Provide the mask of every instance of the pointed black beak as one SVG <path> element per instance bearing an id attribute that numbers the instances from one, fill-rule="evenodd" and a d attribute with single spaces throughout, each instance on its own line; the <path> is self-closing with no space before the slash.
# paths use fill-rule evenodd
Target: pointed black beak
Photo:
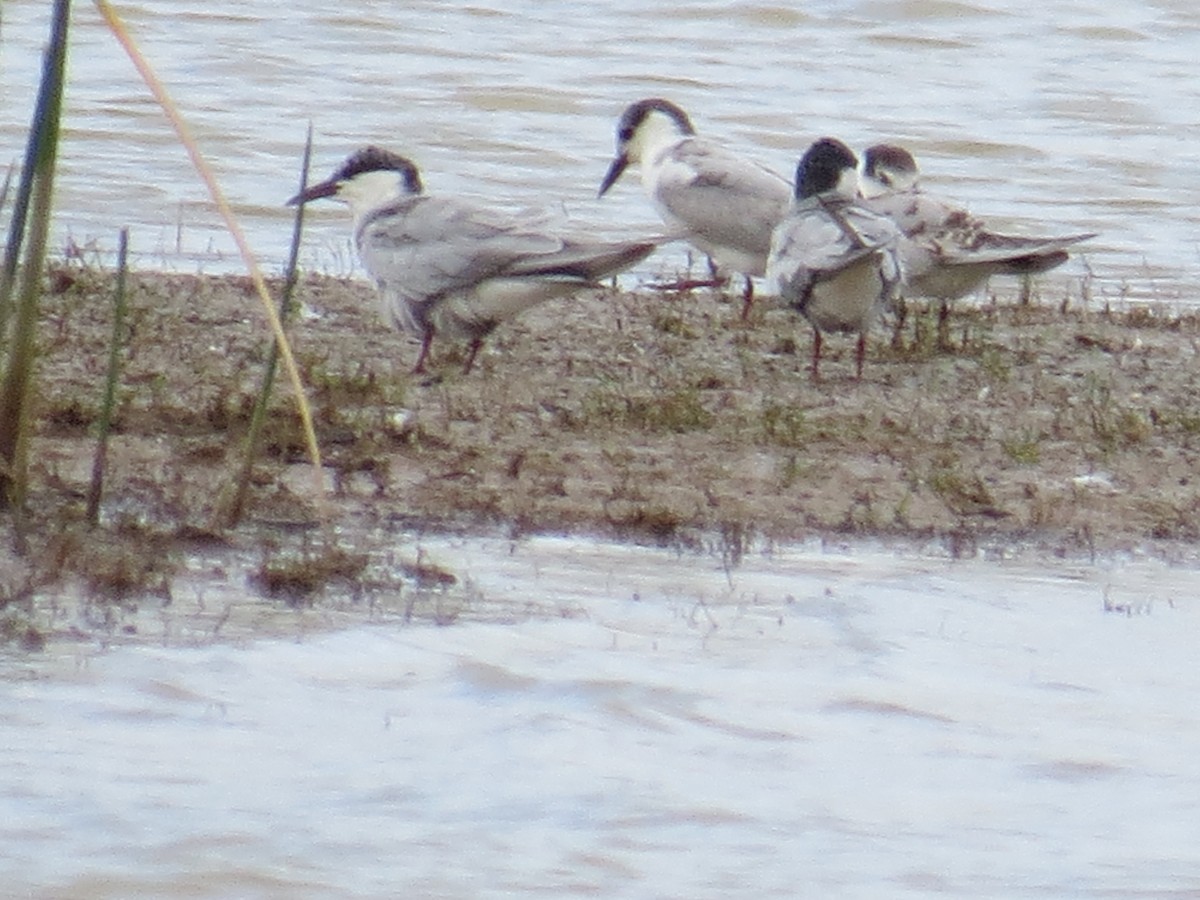
<path id="1" fill-rule="evenodd" d="M 612 162 L 600 185 L 598 197 L 602 197 L 618 179 L 629 164 L 629 157 L 624 153 L 620 153 Z"/>
<path id="2" fill-rule="evenodd" d="M 290 206 L 310 202 L 308 201 L 335 196 L 338 190 L 339 182 L 333 178 L 310 187 L 288 200 L 286 205 Z"/>

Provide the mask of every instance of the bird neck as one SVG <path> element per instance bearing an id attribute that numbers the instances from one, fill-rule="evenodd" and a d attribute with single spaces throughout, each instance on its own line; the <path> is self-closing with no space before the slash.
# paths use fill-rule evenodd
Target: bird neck
<path id="1" fill-rule="evenodd" d="M 342 185 L 338 192 L 338 198 L 347 204 L 355 223 L 359 223 L 377 209 L 394 204 L 411 193 L 406 189 L 402 173 L 390 170 L 380 170 L 360 174 Z"/>
<path id="2" fill-rule="evenodd" d="M 647 117 L 630 142 L 627 149 L 628 156 L 642 164 L 657 157 L 666 149 L 678 143 L 686 137 L 675 122 L 664 114 L 654 114 Z"/>
<path id="3" fill-rule="evenodd" d="M 919 189 L 918 179 L 916 175 L 892 170 L 887 170 L 887 181 L 874 177 L 863 177 L 861 181 L 863 195 L 867 197 L 876 197 L 886 194 L 909 193 L 916 193 Z"/>

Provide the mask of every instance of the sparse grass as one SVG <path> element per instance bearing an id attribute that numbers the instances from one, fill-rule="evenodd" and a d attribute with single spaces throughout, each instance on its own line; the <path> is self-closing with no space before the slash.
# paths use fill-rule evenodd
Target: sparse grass
<path id="1" fill-rule="evenodd" d="M 1006 456 L 1015 463 L 1020 465 L 1033 466 L 1041 460 L 1040 436 L 1028 429 L 1022 429 L 1019 434 L 1001 440 L 1001 446 Z"/>
<path id="2" fill-rule="evenodd" d="M 406 381 L 382 375 L 374 365 L 359 361 L 340 361 L 337 365 L 349 364 L 344 368 L 332 368 L 327 354 L 320 357 L 300 358 L 300 367 L 314 407 L 323 408 L 322 418 L 343 409 L 365 407 L 380 409 L 396 409 L 404 406 L 407 388 Z"/>
<path id="3" fill-rule="evenodd" d="M 607 505 L 605 521 L 618 537 L 625 540 L 644 541 L 648 539 L 651 543 L 662 546 L 669 546 L 677 543 L 680 530 L 687 525 L 686 519 L 676 510 L 656 505 L 626 504 L 615 503 Z"/>
<path id="4" fill-rule="evenodd" d="M 1200 317 L 1179 316 L 1138 331 L 1119 313 L 1004 306 L 956 311 L 949 320 L 950 348 L 925 345 L 907 355 L 890 351 L 882 333 L 874 334 L 863 382 L 847 378 L 848 349 L 833 346 L 828 379 L 815 385 L 805 372 L 810 339 L 794 318 L 765 306 L 744 326 L 725 328 L 736 307 L 703 294 L 658 310 L 647 298 L 617 295 L 539 309 L 502 328 L 478 372 L 422 384 L 408 377 L 405 340 L 379 325 L 370 286 L 311 276 L 300 283 L 304 301 L 319 313 L 295 329 L 296 352 L 315 411 L 345 554 L 365 554 L 376 563 L 321 557 L 311 530 L 316 516 L 297 471 L 305 440 L 286 395 L 271 402 L 264 450 L 253 466 L 246 524 L 223 538 L 252 561 L 262 590 L 277 590 L 278 606 L 407 604 L 422 621 L 456 621 L 473 610 L 461 584 L 437 584 L 397 566 L 380 569 L 381 546 L 412 529 L 500 529 L 509 536 L 556 531 L 596 534 L 708 552 L 731 571 L 753 543 L 835 533 L 943 539 L 965 553 L 986 540 L 1037 540 L 1102 549 L 1125 540 L 1184 540 L 1197 521 L 1192 469 L 1200 412 L 1191 361 L 1200 333 Z M 74 259 L 63 266 L 62 293 L 47 295 L 39 333 L 47 379 L 36 413 L 34 477 L 38 570 L 84 585 L 98 629 L 123 627 L 134 604 L 148 611 L 169 601 L 181 548 L 210 525 L 210 512 L 247 426 L 263 351 L 244 280 L 130 273 L 127 370 L 115 410 L 110 473 L 92 550 L 97 579 L 88 585 L 73 560 L 88 560 L 78 536 L 62 555 L 47 552 L 48 535 L 79 534 L 87 468 L 79 463 L 97 412 L 95 395 L 112 331 L 107 309 L 113 275 Z M 1089 466 L 1104 472 L 1114 491 L 1075 481 Z M 140 555 L 160 560 L 156 569 L 138 569 Z"/>
<path id="5" fill-rule="evenodd" d="M 1200 409 L 1193 403 L 1197 398 L 1193 395 L 1188 397 L 1180 397 L 1171 407 L 1164 410 L 1153 408 L 1148 413 L 1150 423 L 1158 430 L 1175 434 L 1185 439 L 1200 436 Z"/>
<path id="6" fill-rule="evenodd" d="M 950 511 L 959 516 L 981 516 L 994 517 L 1004 514 L 998 509 L 994 496 L 978 473 L 969 471 L 964 467 L 961 459 L 949 451 L 941 451 L 931 460 L 929 467 L 918 479 L 918 486 L 924 485 L 943 502 Z"/>
<path id="7" fill-rule="evenodd" d="M 1012 380 L 1012 369 L 1011 354 L 993 345 L 982 346 L 977 358 L 979 367 L 986 378 L 992 385 L 999 386 L 1007 385 Z"/>
<path id="8" fill-rule="evenodd" d="M 628 429 L 652 433 L 683 433 L 707 429 L 713 424 L 714 416 L 704 405 L 699 390 L 689 387 L 668 389 L 648 394 L 633 393 L 615 385 L 594 389 L 582 398 L 580 417 L 572 423 L 578 428 L 595 430 Z"/>
<path id="9" fill-rule="evenodd" d="M 804 411 L 787 404 L 774 401 L 765 401 L 761 410 L 761 435 L 764 443 L 787 448 L 799 448 L 804 445 L 807 434 L 807 425 Z"/>
<path id="10" fill-rule="evenodd" d="M 1087 377 L 1082 396 L 1082 407 L 1098 447 L 1103 454 L 1110 454 L 1117 450 L 1144 443 L 1150 438 L 1153 428 L 1149 416 L 1125 404 L 1120 400 L 1109 379 L 1095 375 Z"/>
<path id="11" fill-rule="evenodd" d="M 802 459 L 798 453 L 790 453 L 779 460 L 776 465 L 777 473 L 776 477 L 779 489 L 785 491 L 805 482 L 812 467 L 812 463 Z"/>
<path id="12" fill-rule="evenodd" d="M 282 599 L 292 605 L 311 605 L 318 594 L 334 584 L 353 585 L 359 580 L 367 565 L 367 554 L 347 551 L 341 548 L 324 547 L 292 555 L 284 554 L 265 556 L 251 583 L 267 597 Z"/>
<path id="13" fill-rule="evenodd" d="M 651 325 L 654 330 L 662 334 L 687 340 L 694 340 L 700 337 L 700 333 L 677 309 L 667 306 L 658 309 L 651 314 Z"/>

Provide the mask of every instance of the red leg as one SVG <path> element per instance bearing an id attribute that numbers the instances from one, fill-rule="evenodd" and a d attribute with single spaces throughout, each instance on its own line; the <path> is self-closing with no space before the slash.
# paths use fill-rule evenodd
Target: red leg
<path id="1" fill-rule="evenodd" d="M 483 342 L 483 338 L 476 338 L 470 343 L 468 353 L 463 370 L 463 374 L 469 374 Z"/>
<path id="2" fill-rule="evenodd" d="M 650 289 L 663 291 L 684 292 L 703 287 L 722 287 L 727 283 L 727 279 L 682 279 L 672 282 L 654 283 L 647 285 Z"/>
<path id="3" fill-rule="evenodd" d="M 423 374 L 426 370 L 426 364 L 434 334 L 433 330 L 429 329 L 422 337 L 421 347 L 416 364 L 412 370 L 412 374 Z"/>
<path id="4" fill-rule="evenodd" d="M 863 372 L 866 348 L 866 332 L 860 332 L 856 347 L 856 380 L 861 381 Z"/>
<path id="5" fill-rule="evenodd" d="M 748 320 L 754 297 L 754 293 L 753 282 L 750 276 L 745 276 L 745 285 L 742 298 L 743 302 L 743 306 L 741 316 L 742 321 Z"/>
<path id="6" fill-rule="evenodd" d="M 822 348 L 822 336 L 820 330 L 814 327 L 814 335 L 811 366 L 812 379 L 815 381 L 820 381 L 819 365 Z"/>
<path id="7" fill-rule="evenodd" d="M 948 349 L 950 344 L 949 337 L 950 302 L 946 300 L 942 300 L 939 308 L 937 330 L 938 349 Z"/>

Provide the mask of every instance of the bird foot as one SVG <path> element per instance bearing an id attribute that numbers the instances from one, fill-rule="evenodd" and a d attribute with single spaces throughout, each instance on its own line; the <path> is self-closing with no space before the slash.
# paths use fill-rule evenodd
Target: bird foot
<path id="1" fill-rule="evenodd" d="M 668 292 L 684 293 L 698 288 L 715 287 L 724 287 L 727 283 L 726 279 L 681 279 L 669 282 L 660 282 L 648 284 L 647 287 L 653 290 Z"/>

